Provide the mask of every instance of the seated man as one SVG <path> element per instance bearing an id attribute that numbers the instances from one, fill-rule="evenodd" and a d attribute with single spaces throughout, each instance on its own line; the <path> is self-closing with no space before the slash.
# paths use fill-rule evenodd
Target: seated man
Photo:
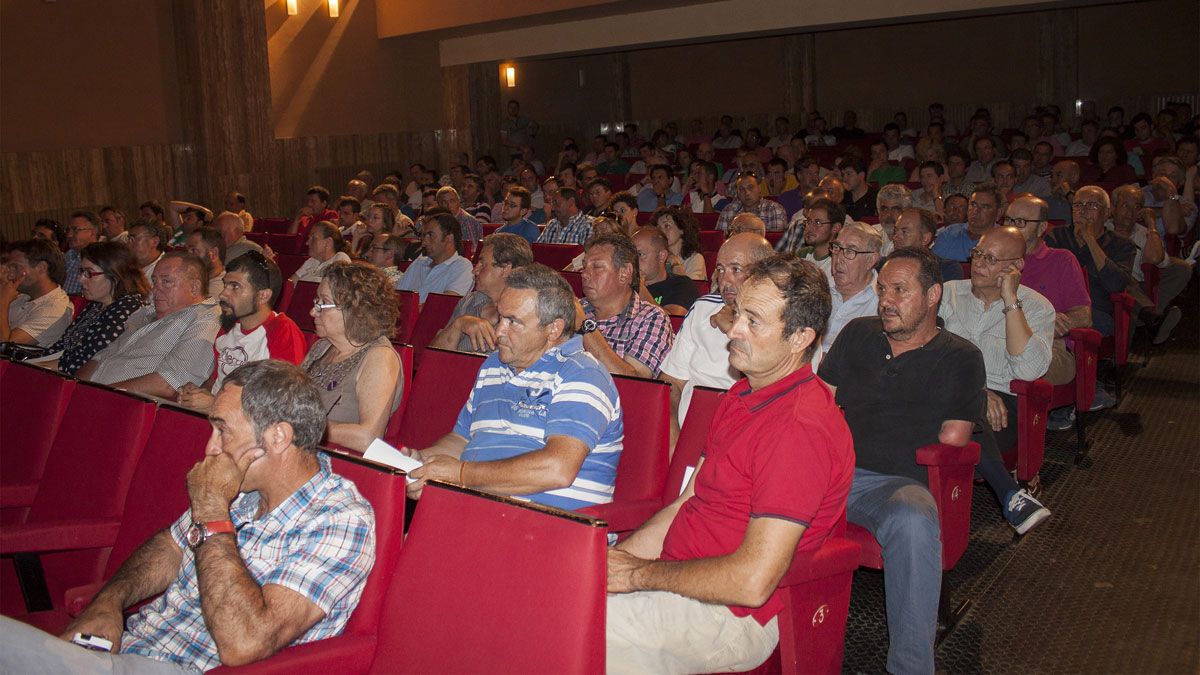
<path id="1" fill-rule="evenodd" d="M 212 227 L 205 226 L 196 229 L 188 237 L 186 243 L 187 251 L 204 261 L 208 265 L 209 281 L 207 291 L 207 297 L 217 297 L 224 288 L 224 281 L 225 268 L 223 262 L 226 253 L 223 239 L 220 232 Z"/>
<path id="2" fill-rule="evenodd" d="M 1052 167 L 1050 179 L 1050 195 L 1045 200 L 1049 206 L 1048 219 L 1065 221 L 1069 225 L 1071 221 L 1071 197 L 1076 189 L 1080 186 L 1081 174 L 1080 164 L 1076 161 L 1068 159 L 1057 162 Z"/>
<path id="3" fill-rule="evenodd" d="M 130 225 L 128 242 L 146 279 L 152 281 L 155 267 L 169 248 L 169 230 L 165 225 L 156 221 L 139 218 Z"/>
<path id="4" fill-rule="evenodd" d="M 497 306 L 500 296 L 506 287 L 507 278 L 514 270 L 533 264 L 533 256 L 529 243 L 518 235 L 499 232 L 483 238 L 478 261 L 474 267 L 474 290 L 462 298 L 457 304 L 446 326 L 436 334 L 429 346 L 466 352 L 489 353 L 496 349 L 496 328 L 500 320 Z"/>
<path id="5" fill-rule="evenodd" d="M 436 200 L 438 206 L 449 214 L 457 221 L 461 234 L 458 241 L 479 241 L 482 237 L 482 226 L 479 220 L 465 210 L 462 206 L 462 202 L 457 189 L 447 185 L 437 189 Z"/>
<path id="6" fill-rule="evenodd" d="M 217 300 L 205 296 L 207 288 L 207 268 L 201 260 L 185 252 L 168 252 L 155 269 L 151 304 L 137 311 L 127 320 L 125 332 L 80 369 L 76 377 L 173 400 L 177 391 L 187 383 L 201 384 L 213 373 L 215 337 L 220 327 Z"/>
<path id="7" fill-rule="evenodd" d="M 885 590 L 889 646 L 886 668 L 891 673 L 932 673 L 942 561 L 940 533 L 936 503 L 927 488 L 927 470 L 916 463 L 916 449 L 937 442 L 964 447 L 985 411 L 985 371 L 980 351 L 968 341 L 937 327 L 937 308 L 942 295 L 937 258 L 928 251 L 908 247 L 891 253 L 879 274 L 879 316 L 859 318 L 847 324 L 821 363 L 819 375 L 832 389 L 853 435 L 857 464 L 847 508 L 847 519 L 871 531 L 880 544 L 886 565 Z"/>
<path id="8" fill-rule="evenodd" d="M 614 193 L 611 183 L 607 180 L 602 178 L 595 178 L 587 183 L 588 208 L 584 210 L 588 215 L 594 217 L 610 208 L 612 197 Z"/>
<path id="9" fill-rule="evenodd" d="M 1018 534 L 1024 534 L 1051 515 L 1028 492 L 1020 487 L 1004 467 L 999 454 L 1013 447 L 1018 439 L 1017 398 L 1010 388 L 1011 380 L 1033 380 L 1042 376 L 1050 366 L 1055 313 L 1049 301 L 1032 289 L 1020 285 L 1021 269 L 1024 263 L 1025 241 L 1021 232 L 1015 227 L 1000 227 L 985 233 L 974 253 L 970 279 L 945 282 L 938 314 L 947 330 L 972 343 L 981 351 L 986 372 L 987 399 L 986 420 L 988 426 L 980 433 L 981 456 L 977 470 L 1000 500 L 1003 514 Z"/>
<path id="10" fill-rule="evenodd" d="M 571 510 L 611 501 L 623 439 L 622 411 L 614 382 L 600 363 L 585 352 L 581 338 L 575 333 L 576 305 L 569 285 L 558 273 L 538 263 L 511 272 L 496 307 L 501 318 L 496 330 L 497 351 L 485 360 L 453 431 L 425 450 L 403 449 L 424 463 L 409 474 L 417 480 L 408 486 L 408 495 L 418 499 L 426 481 L 436 479 L 505 495 L 518 495 L 542 504 Z"/>
<path id="11" fill-rule="evenodd" d="M 583 347 L 612 373 L 645 377 L 657 377 L 661 362 L 672 345 L 673 335 L 668 317 L 660 307 L 642 299 L 637 291 L 641 285 L 637 250 L 628 238 L 617 234 L 605 234 L 591 238 L 585 246 L 585 259 L 581 275 L 584 297 L 579 307 Z"/>
<path id="12" fill-rule="evenodd" d="M 64 255 L 64 262 L 65 270 L 62 285 L 64 291 L 69 294 L 82 294 L 82 288 L 80 276 L 81 264 L 81 251 L 88 244 L 99 240 L 99 217 L 89 211 L 76 211 L 70 215 L 69 224 L 67 228 L 67 241 L 68 247 Z"/>
<path id="13" fill-rule="evenodd" d="M 741 213 L 733 218 L 726 233 L 726 240 L 741 233 L 751 233 L 765 238 L 766 230 L 766 226 L 761 217 L 751 213 Z"/>
<path id="14" fill-rule="evenodd" d="M 717 293 L 701 296 L 694 304 L 680 328 L 673 345 L 662 364 L 659 378 L 671 385 L 672 428 L 674 436 L 684 421 L 694 387 L 703 385 L 727 390 L 740 376 L 729 364 L 729 340 L 727 333 L 734 321 L 734 307 L 751 265 L 774 254 L 770 245 L 760 234 L 740 233 L 727 240 L 719 249 L 716 261 Z"/>
<path id="15" fill-rule="evenodd" d="M 640 295 L 643 299 L 660 306 L 668 315 L 685 316 L 699 295 L 694 281 L 689 276 L 669 273 L 666 266 L 666 261 L 670 254 L 666 236 L 660 228 L 651 226 L 637 229 L 633 237 L 633 242 L 638 254 L 638 264 L 641 275 Z"/>
<path id="16" fill-rule="evenodd" d="M 832 261 L 829 279 L 832 302 L 828 326 L 823 336 L 818 354 L 822 354 L 831 347 L 844 326 L 853 319 L 866 316 L 875 316 L 877 312 L 876 275 L 875 268 L 879 260 L 882 243 L 882 236 L 869 225 L 853 222 L 840 230 L 836 241 L 830 244 Z"/>
<path id="17" fill-rule="evenodd" d="M 764 222 L 767 231 L 784 231 L 787 226 L 786 214 L 782 206 L 775 202 L 762 197 L 758 180 L 752 173 L 740 173 L 734 181 L 737 198 L 722 209 L 715 228 L 726 232 L 734 218 L 743 213 L 755 214 Z"/>
<path id="18" fill-rule="evenodd" d="M 179 390 L 179 401 L 182 405 L 205 412 L 209 411 L 227 376 L 245 363 L 273 359 L 298 364 L 304 359 L 309 346 L 299 328 L 289 316 L 271 310 L 282 285 L 281 273 L 276 264 L 258 254 L 250 253 L 233 260 L 227 270 L 218 302 L 221 314 L 221 332 L 215 340 L 216 363 L 213 373 L 203 385 L 187 383 Z"/>
<path id="19" fill-rule="evenodd" d="M 1033 172 L 1033 154 L 1028 150 L 1021 149 L 1013 152 L 1009 158 L 1015 173 L 1016 182 L 1013 188 L 1013 194 L 1030 193 L 1042 199 L 1048 199 L 1051 194 L 1051 186 L 1048 179 Z"/>
<path id="20" fill-rule="evenodd" d="M 983 233 L 995 226 L 1006 203 L 997 186 L 993 183 L 983 183 L 976 187 L 969 200 L 965 222 L 950 224 L 941 229 L 932 247 L 932 251 L 940 257 L 960 262 L 967 262 L 970 257 L 970 251 L 974 249 Z"/>
<path id="21" fill-rule="evenodd" d="M 500 207 L 500 221 L 505 223 L 494 232 L 514 234 L 523 237 L 530 244 L 535 243 L 540 235 L 540 228 L 529 218 L 532 211 L 531 195 L 528 190 L 518 185 L 510 188 L 505 195 Z"/>
<path id="22" fill-rule="evenodd" d="M 880 188 L 876 196 L 876 210 L 879 220 L 878 224 L 873 226 L 882 236 L 883 246 L 880 252 L 882 256 L 889 255 L 892 249 L 891 235 L 897 219 L 903 210 L 912 206 L 913 202 L 913 192 L 903 184 L 889 184 Z"/>
<path id="23" fill-rule="evenodd" d="M 14 243 L 9 251 L 0 272 L 0 341 L 43 347 L 54 345 L 70 325 L 74 314 L 72 302 L 61 286 L 64 274 L 64 258 L 57 246 L 43 239 L 31 239 Z"/>
<path id="24" fill-rule="evenodd" d="M 134 551 L 59 639 L 7 618 L 0 619 L 0 671 L 15 672 L 188 673 L 251 663 L 268 657 L 287 646 L 340 635 L 358 602 L 375 559 L 375 526 L 372 508 L 351 482 L 331 472 L 328 459 L 315 452 L 324 430 L 321 402 L 316 386 L 296 366 L 276 361 L 259 361 L 230 372 L 209 416 L 215 428 L 203 458 L 188 474 L 189 509 L 171 526 L 155 534 Z M 88 650 L 68 642 L 76 632 L 111 640 L 115 653 Z M 157 594 L 156 598 L 126 621 L 122 611 Z"/>
<path id="25" fill-rule="evenodd" d="M 720 402 L 704 453 L 681 495 L 608 553 L 607 671 L 661 673 L 745 671 L 766 661 L 778 643 L 783 603 L 777 587 L 797 553 L 815 552 L 841 523 L 853 474 L 854 448 L 850 432 L 830 393 L 813 375 L 810 363 L 830 308 L 825 278 L 814 266 L 787 255 L 768 258 L 752 265 L 736 301 L 736 319 L 730 331 L 729 366 L 745 375 Z"/>
<path id="26" fill-rule="evenodd" d="M 330 193 L 327 189 L 319 185 L 315 185 L 306 190 L 305 205 L 299 209 L 295 218 L 289 227 L 289 233 L 298 234 L 306 238 L 310 227 L 314 224 L 321 221 L 338 222 L 338 213 L 329 207 Z M 243 222 L 240 217 L 238 222 Z M 233 214 L 236 218 L 238 214 Z"/>
<path id="27" fill-rule="evenodd" d="M 937 220 L 934 212 L 923 208 L 910 207 L 904 209 L 897 218 L 891 234 L 891 239 L 894 249 L 913 247 L 930 249 L 937 232 Z M 943 282 L 963 278 L 961 263 L 938 256 L 939 266 Z"/>
<path id="28" fill-rule="evenodd" d="M 292 275 L 289 280 L 293 282 L 308 282 L 319 283 L 325 270 L 330 266 L 339 262 L 350 262 L 351 258 L 346 251 L 348 245 L 335 224 L 323 221 L 314 224 L 308 229 L 307 244 L 308 257 L 304 262 Z"/>
<path id="29" fill-rule="evenodd" d="M 262 246 L 246 237 L 241 219 L 236 214 L 229 212 L 223 212 L 213 221 L 213 227 L 220 232 L 225 243 L 225 253 L 224 262 L 227 264 L 233 260 L 250 251 L 255 251 L 261 254 L 263 250 Z"/>
<path id="30" fill-rule="evenodd" d="M 1165 343 L 1181 318 L 1181 308 L 1169 305 L 1186 287 L 1192 275 L 1192 267 L 1184 261 L 1166 254 L 1161 236 L 1156 226 L 1156 215 L 1153 209 L 1143 207 L 1145 193 L 1135 185 L 1128 185 L 1117 188 L 1113 193 L 1113 211 L 1111 220 L 1105 224 L 1106 229 L 1134 243 L 1136 251 L 1131 268 L 1131 275 L 1136 282 L 1127 288 L 1140 307 L 1152 308 L 1155 314 L 1163 315 L 1164 319 L 1152 339 L 1154 345 Z M 1157 289 L 1157 301 L 1151 301 L 1146 288 L 1142 264 L 1149 264 L 1158 268 L 1160 277 Z"/>
<path id="31" fill-rule="evenodd" d="M 694 213 L 720 213 L 728 203 L 728 199 L 718 191 L 717 177 L 717 167 L 713 162 L 700 160 L 692 162 L 685 186 L 687 193 L 688 204 Z"/>
<path id="32" fill-rule="evenodd" d="M 396 287 L 400 290 L 416 291 L 422 304 L 430 292 L 464 295 L 470 291 L 473 283 L 471 262 L 457 253 L 462 239 L 458 220 L 442 209 L 436 209 L 421 218 L 420 238 L 424 253 L 414 261 L 404 273 Z"/>
<path id="33" fill-rule="evenodd" d="M 848 215 L 855 220 L 877 215 L 877 206 L 876 199 L 878 190 L 868 184 L 866 176 L 866 165 L 861 158 L 849 156 L 842 159 L 841 168 L 841 178 L 845 188 L 843 204 Z"/>
<path id="34" fill-rule="evenodd" d="M 565 187 L 557 189 L 554 204 L 554 218 L 550 220 L 538 238 L 536 243 L 552 243 L 583 244 L 591 237 L 592 219 L 580 209 L 581 197 L 575 189 Z"/>
<path id="35" fill-rule="evenodd" d="M 845 225 L 846 215 L 843 205 L 830 199 L 818 197 L 804 210 L 803 231 L 803 246 L 795 250 L 798 256 L 818 266 L 828 278 L 832 279 L 832 260 L 831 243 L 839 234 Z"/>
<path id="36" fill-rule="evenodd" d="M 649 172 L 650 184 L 639 191 L 637 195 L 638 209 L 648 213 L 667 206 L 674 206 L 682 204 L 683 197 L 681 193 L 672 190 L 673 171 L 668 164 L 656 164 L 651 167 Z"/>

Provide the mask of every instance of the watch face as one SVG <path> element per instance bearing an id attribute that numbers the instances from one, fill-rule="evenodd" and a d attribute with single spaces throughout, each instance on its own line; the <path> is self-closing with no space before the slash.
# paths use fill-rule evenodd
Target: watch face
<path id="1" fill-rule="evenodd" d="M 186 540 L 190 548 L 194 548 L 204 541 L 204 527 L 198 523 L 194 523 L 187 531 Z"/>

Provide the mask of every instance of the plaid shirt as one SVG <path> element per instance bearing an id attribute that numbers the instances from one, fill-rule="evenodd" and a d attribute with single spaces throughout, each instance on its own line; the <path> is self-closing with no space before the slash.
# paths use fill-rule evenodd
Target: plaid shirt
<path id="1" fill-rule="evenodd" d="M 633 293 L 631 301 L 622 312 L 608 319 L 597 321 L 597 329 L 605 338 L 615 353 L 622 358 L 630 357 L 644 365 L 651 371 L 652 377 L 657 377 L 662 363 L 673 344 L 674 335 L 668 317 L 659 306 L 644 301 L 637 293 Z M 586 298 L 580 302 L 587 317 L 594 318 L 595 309 Z"/>
<path id="2" fill-rule="evenodd" d="M 803 210 L 799 210 L 791 219 L 785 232 L 775 246 L 775 250 L 779 252 L 794 252 L 805 244 L 803 238 L 806 221 Z"/>
<path id="3" fill-rule="evenodd" d="M 751 212 L 758 216 L 764 221 L 767 231 L 782 231 L 786 229 L 788 223 L 785 209 L 776 202 L 762 197 L 754 209 L 748 209 L 739 201 L 734 201 L 724 207 L 718 219 L 717 230 L 726 231 L 734 217 L 744 212 Z"/>
<path id="4" fill-rule="evenodd" d="M 573 244 L 583 244 L 590 238 L 592 230 L 592 218 L 580 211 L 563 225 L 557 218 L 551 220 L 546 226 L 539 237 L 536 243 Z"/>
<path id="5" fill-rule="evenodd" d="M 482 224 L 472 215 L 461 208 L 455 215 L 456 220 L 459 222 L 463 241 L 473 241 L 477 242 L 481 240 L 483 236 Z"/>
<path id="6" fill-rule="evenodd" d="M 258 492 L 242 493 L 231 506 L 231 519 L 237 528 L 238 550 L 253 580 L 261 586 L 275 584 L 299 593 L 322 610 L 325 616 L 295 641 L 294 645 L 339 635 L 357 604 L 375 558 L 374 516 L 370 505 L 351 482 L 331 472 L 328 457 L 319 455 L 320 469 L 316 475 L 273 510 L 256 519 L 259 503 Z M 120 650 L 204 671 L 220 666 L 218 651 L 203 618 L 194 554 L 186 543 L 186 531 L 192 523 L 190 509 L 169 528 L 172 538 L 183 554 L 178 576 L 161 596 L 129 619 Z"/>

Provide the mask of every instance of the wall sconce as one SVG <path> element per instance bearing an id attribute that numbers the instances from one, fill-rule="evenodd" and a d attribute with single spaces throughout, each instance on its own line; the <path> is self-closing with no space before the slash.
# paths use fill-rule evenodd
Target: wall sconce
<path id="1" fill-rule="evenodd" d="M 508 88 L 514 88 L 517 86 L 516 79 L 516 70 L 515 66 L 506 66 L 504 69 L 506 84 Z"/>
<path id="2" fill-rule="evenodd" d="M 294 16 L 298 14 L 298 0 L 286 0 L 286 10 L 288 16 Z"/>
<path id="3" fill-rule="evenodd" d="M 328 9 L 330 18 L 338 18 L 340 13 L 339 10 L 339 0 L 328 0 Z"/>

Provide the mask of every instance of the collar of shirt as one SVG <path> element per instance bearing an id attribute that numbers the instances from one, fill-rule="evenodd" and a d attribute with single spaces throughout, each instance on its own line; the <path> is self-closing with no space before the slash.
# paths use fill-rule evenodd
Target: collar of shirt
<path id="1" fill-rule="evenodd" d="M 748 379 L 744 378 L 737 382 L 730 390 L 730 394 L 736 394 L 736 400 L 747 408 L 751 413 L 755 413 L 767 407 L 807 381 L 813 378 L 811 363 L 807 363 L 795 371 L 774 383 L 756 390 L 751 389 Z"/>

